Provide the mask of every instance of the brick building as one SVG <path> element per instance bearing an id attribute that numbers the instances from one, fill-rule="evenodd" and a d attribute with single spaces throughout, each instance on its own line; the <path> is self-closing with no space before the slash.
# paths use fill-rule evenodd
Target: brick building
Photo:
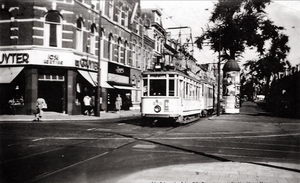
<path id="1" fill-rule="evenodd" d="M 48 110 L 72 115 L 83 113 L 83 106 L 82 99 L 87 94 L 95 97 L 95 89 L 98 84 L 98 73 L 100 73 L 101 96 L 100 100 L 102 110 L 114 110 L 114 103 L 115 97 L 119 92 L 124 100 L 123 109 L 139 108 L 141 85 L 141 72 L 147 51 L 143 48 L 143 26 L 140 14 L 140 0 L 70 0 L 18 1 L 2 0 L 0 4 L 0 27 L 1 31 L 0 48 L 0 113 L 8 113 L 7 100 L 15 99 L 16 114 L 32 114 L 37 97 L 44 97 L 48 105 Z M 100 11 L 102 16 L 99 22 Z M 98 27 L 101 21 L 101 28 Z M 100 32 L 102 36 L 99 40 Z"/>

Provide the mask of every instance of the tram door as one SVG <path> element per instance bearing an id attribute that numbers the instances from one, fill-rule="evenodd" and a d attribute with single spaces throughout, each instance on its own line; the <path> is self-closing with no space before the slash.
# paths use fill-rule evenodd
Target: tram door
<path id="1" fill-rule="evenodd" d="M 47 107 L 46 111 L 63 112 L 64 98 L 64 94 L 63 96 L 64 90 L 64 82 L 52 81 L 39 81 L 38 92 L 38 97 L 44 98 L 47 104 L 48 109 Z"/>

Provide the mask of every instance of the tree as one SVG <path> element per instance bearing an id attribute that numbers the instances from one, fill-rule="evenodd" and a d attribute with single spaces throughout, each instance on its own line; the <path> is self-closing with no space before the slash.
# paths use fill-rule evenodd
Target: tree
<path id="1" fill-rule="evenodd" d="M 203 34 L 198 37 L 195 42 L 200 50 L 204 43 L 209 42 L 212 50 L 216 52 L 221 51 L 221 58 L 227 60 L 240 58 L 248 46 L 251 49 L 256 48 L 259 54 L 264 54 L 266 41 L 275 36 L 277 31 L 284 28 L 273 25 L 272 21 L 268 20 L 266 17 L 265 7 L 272 1 L 269 0 L 219 0 L 215 6 L 209 21 L 212 25 L 207 27 Z"/>
<path id="2" fill-rule="evenodd" d="M 216 52 L 221 52 L 221 59 L 226 60 L 233 59 L 235 60 L 243 55 L 246 48 L 254 49 L 255 47 L 258 54 L 257 61 L 253 60 L 247 62 L 244 66 L 248 67 L 250 77 L 248 77 L 247 82 L 252 79 L 250 83 L 254 84 L 262 85 L 262 83 L 267 83 L 266 91 L 268 91 L 271 76 L 283 70 L 284 66 L 289 63 L 285 60 L 290 48 L 287 45 L 288 41 L 288 37 L 280 32 L 284 29 L 283 27 L 274 25 L 273 21 L 267 18 L 267 13 L 263 10 L 272 2 L 269 0 L 219 0 L 215 6 L 210 19 L 211 26 L 208 26 L 204 32 L 195 42 L 200 50 L 204 43 L 209 42 L 212 50 Z M 262 82 L 263 79 L 266 82 Z"/>

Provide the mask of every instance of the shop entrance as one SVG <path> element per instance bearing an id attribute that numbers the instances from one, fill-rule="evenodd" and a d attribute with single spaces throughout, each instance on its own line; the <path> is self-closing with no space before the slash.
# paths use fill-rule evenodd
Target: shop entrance
<path id="1" fill-rule="evenodd" d="M 132 107 L 131 98 L 131 91 L 129 90 L 123 90 L 109 89 L 108 92 L 108 111 L 115 111 L 115 103 L 117 95 L 120 94 L 120 95 L 122 99 L 122 105 L 121 110 L 129 110 L 130 107 Z"/>
<path id="2" fill-rule="evenodd" d="M 38 86 L 38 97 L 44 98 L 47 104 L 47 108 L 48 107 L 45 111 L 49 111 L 60 112 L 60 113 L 64 112 L 64 82 L 54 81 L 39 81 Z"/>

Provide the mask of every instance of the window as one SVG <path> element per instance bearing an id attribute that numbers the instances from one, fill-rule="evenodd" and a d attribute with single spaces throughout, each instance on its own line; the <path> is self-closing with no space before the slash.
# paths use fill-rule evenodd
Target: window
<path id="1" fill-rule="evenodd" d="M 169 82 L 169 96 L 175 96 L 175 84 L 174 79 L 170 79 Z"/>
<path id="2" fill-rule="evenodd" d="M 118 51 L 117 56 L 118 58 L 117 57 L 117 62 L 119 62 L 120 63 L 122 59 L 122 43 L 121 38 L 118 39 L 118 44 L 117 51 Z"/>
<path id="3" fill-rule="evenodd" d="M 141 47 L 141 46 L 136 45 L 136 60 L 134 61 L 136 61 L 135 65 L 138 69 L 140 66 L 140 62 L 138 61 L 140 61 Z"/>
<path id="4" fill-rule="evenodd" d="M 136 57 L 137 47 L 136 43 L 137 45 L 136 41 L 134 41 L 132 47 L 132 65 L 133 67 L 135 62 L 136 64 Z"/>
<path id="5" fill-rule="evenodd" d="M 150 96 L 166 96 L 166 80 L 164 79 L 161 79 L 157 80 L 150 80 Z"/>
<path id="6" fill-rule="evenodd" d="M 128 43 L 126 40 L 124 43 L 124 58 L 123 61 L 124 59 L 124 64 L 128 64 Z"/>
<path id="7" fill-rule="evenodd" d="M 113 14 L 114 16 L 113 12 L 114 13 L 113 9 L 114 11 L 114 0 L 109 0 L 109 2 L 108 7 L 109 5 L 108 9 L 109 8 L 108 12 L 109 10 L 108 15 L 111 20 L 112 18 L 113 20 Z"/>
<path id="8" fill-rule="evenodd" d="M 76 49 L 79 51 L 83 51 L 83 18 L 81 17 L 80 16 L 77 20 L 76 38 Z"/>
<path id="9" fill-rule="evenodd" d="M 44 33 L 44 46 L 59 47 L 63 46 L 62 45 L 62 27 L 61 22 L 62 16 L 58 11 L 54 10 L 50 10 L 47 14 L 45 18 Z"/>
<path id="10" fill-rule="evenodd" d="M 143 96 L 148 96 L 148 79 L 143 79 Z"/>
<path id="11" fill-rule="evenodd" d="M 108 50 L 107 48 L 108 52 L 108 58 L 111 62 L 112 58 L 112 37 L 113 39 L 112 34 L 109 35 L 108 46 Z"/>
<path id="12" fill-rule="evenodd" d="M 90 41 L 90 52 L 91 54 L 95 54 L 96 38 L 95 34 L 97 30 L 96 25 L 94 22 L 91 26 L 91 30 Z"/>
<path id="13" fill-rule="evenodd" d="M 10 31 L 11 25 L 10 23 L 1 23 L 0 26 L 1 33 L 0 36 L 0 45 L 10 45 L 10 41 L 11 35 L 15 35 L 13 34 L 11 34 L 11 29 Z M 11 19 L 10 12 L 8 10 L 4 9 L 0 9 L 0 20 L 9 20 Z"/>

